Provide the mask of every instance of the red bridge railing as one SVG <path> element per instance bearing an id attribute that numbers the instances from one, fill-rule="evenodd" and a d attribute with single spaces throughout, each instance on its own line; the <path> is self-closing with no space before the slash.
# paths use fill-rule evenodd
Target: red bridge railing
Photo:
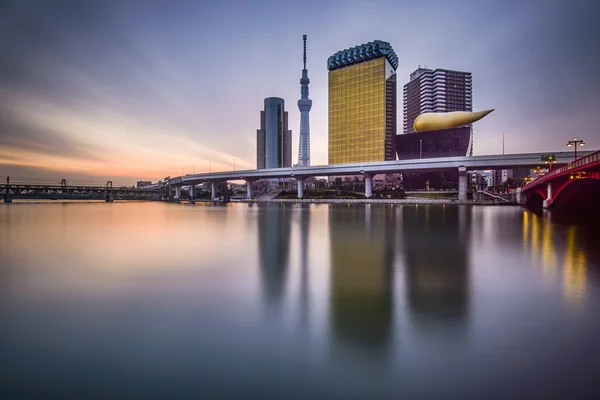
<path id="1" fill-rule="evenodd" d="M 585 166 L 588 164 L 594 163 L 600 161 L 600 151 L 598 151 L 578 159 L 539 177 L 525 185 L 523 189 L 534 186 L 549 180 L 558 175 L 560 175 L 567 171 Z"/>

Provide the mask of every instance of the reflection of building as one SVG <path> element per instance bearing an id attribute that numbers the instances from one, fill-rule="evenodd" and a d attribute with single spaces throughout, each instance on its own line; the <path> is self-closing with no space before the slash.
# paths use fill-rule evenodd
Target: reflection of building
<path id="1" fill-rule="evenodd" d="M 433 131 L 396 135 L 396 148 L 398 159 L 402 160 L 407 159 L 429 158 L 463 156 L 470 154 L 471 145 L 472 129 L 470 126 Z"/>
<path id="2" fill-rule="evenodd" d="M 292 132 L 288 128 L 288 114 L 284 108 L 284 100 L 276 97 L 269 97 L 264 100 L 264 106 L 265 110 L 261 112 L 261 128 L 257 130 L 257 169 L 272 168 L 291 167 Z"/>
<path id="3" fill-rule="evenodd" d="M 419 68 L 410 75 L 410 81 L 403 88 L 403 133 L 415 133 L 413 126 L 415 118 L 423 113 L 432 112 L 472 111 L 472 73 L 440 69 L 433 70 L 424 68 Z"/>
<path id="4" fill-rule="evenodd" d="M 469 287 L 468 252 L 469 207 L 463 206 L 454 207 L 436 206 L 426 206 L 424 207 L 405 207 L 402 211 L 404 245 L 408 302 L 411 312 L 411 320 L 418 322 L 426 321 L 430 317 L 436 319 L 447 318 L 460 322 L 465 318 L 468 312 Z"/>
<path id="5" fill-rule="evenodd" d="M 259 262 L 265 297 L 269 302 L 278 303 L 282 300 L 284 292 L 287 277 L 291 227 L 289 214 L 287 214 L 286 208 L 279 205 L 259 205 L 258 222 L 259 258 Z"/>
<path id="6" fill-rule="evenodd" d="M 333 209 L 329 214 L 331 254 L 331 308 L 330 315 L 332 334 L 337 341 L 353 345 L 358 349 L 386 349 L 391 337 L 393 305 L 393 262 L 394 248 L 393 244 L 394 232 L 389 225 L 395 221 L 386 214 L 393 211 L 387 207 L 372 207 L 368 205 L 364 207 L 355 207 Z"/>
<path id="7" fill-rule="evenodd" d="M 389 43 L 378 40 L 338 52 L 328 58 L 329 82 L 329 164 L 334 164 L 391 160 L 395 160 L 394 139 L 396 132 L 396 71 L 398 64 L 398 58 Z"/>

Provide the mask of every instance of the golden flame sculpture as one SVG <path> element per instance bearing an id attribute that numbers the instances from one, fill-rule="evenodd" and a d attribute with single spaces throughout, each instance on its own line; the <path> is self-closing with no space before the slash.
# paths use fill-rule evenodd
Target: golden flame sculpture
<path id="1" fill-rule="evenodd" d="M 472 112 L 458 111 L 443 113 L 423 113 L 416 118 L 414 122 L 414 130 L 417 132 L 424 132 L 436 130 L 449 129 L 473 123 L 481 119 L 494 110 L 495 109 L 491 109 L 478 112 Z"/>

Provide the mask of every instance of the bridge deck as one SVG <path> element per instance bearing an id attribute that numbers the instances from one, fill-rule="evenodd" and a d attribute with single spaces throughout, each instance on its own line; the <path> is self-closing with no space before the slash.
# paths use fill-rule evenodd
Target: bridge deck
<path id="1" fill-rule="evenodd" d="M 534 168 L 540 165 L 542 153 L 527 153 L 523 154 L 491 155 L 457 157 L 447 157 L 423 159 L 403 160 L 348 164 L 268 169 L 219 172 L 196 174 L 190 174 L 169 179 L 168 184 L 177 186 L 195 184 L 210 181 L 237 180 L 253 180 L 273 178 L 294 178 L 298 179 L 315 176 L 330 176 L 368 174 L 380 174 L 406 172 L 433 171 L 439 171 L 455 169 L 463 167 L 468 170 L 491 169 Z M 565 164 L 572 160 L 572 152 L 555 152 L 558 165 Z M 586 152 L 582 154 L 591 154 L 591 152 Z"/>

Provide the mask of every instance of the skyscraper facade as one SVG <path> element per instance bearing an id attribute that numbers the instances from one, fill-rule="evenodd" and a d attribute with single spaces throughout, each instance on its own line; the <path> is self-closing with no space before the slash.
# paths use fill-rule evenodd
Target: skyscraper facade
<path id="1" fill-rule="evenodd" d="M 261 121 L 260 123 L 261 127 L 257 131 L 257 169 L 291 167 L 291 142 L 292 132 L 288 128 L 288 114 L 285 110 L 284 105 L 284 100 L 276 97 L 269 97 L 264 100 L 264 111 L 261 111 L 260 117 Z"/>
<path id="2" fill-rule="evenodd" d="M 433 70 L 424 68 L 419 68 L 410 75 L 410 81 L 403 88 L 403 133 L 415 133 L 413 125 L 416 118 L 422 113 L 431 112 L 472 111 L 472 73 L 440 69 Z"/>
<path id="3" fill-rule="evenodd" d="M 312 106 L 312 102 L 309 98 L 309 90 L 308 86 L 310 82 L 306 66 L 306 43 L 307 35 L 303 35 L 304 48 L 303 59 L 304 67 L 302 71 L 302 76 L 300 81 L 301 87 L 301 98 L 298 102 L 298 107 L 301 114 L 300 128 L 299 147 L 298 166 L 310 166 L 310 138 L 309 115 Z"/>
<path id="4" fill-rule="evenodd" d="M 389 43 L 377 40 L 372 42 L 337 52 L 328 59 L 329 81 L 329 123 L 328 148 L 329 164 L 335 164 L 395 160 L 396 112 L 396 71 L 398 64 L 397 56 Z"/>

